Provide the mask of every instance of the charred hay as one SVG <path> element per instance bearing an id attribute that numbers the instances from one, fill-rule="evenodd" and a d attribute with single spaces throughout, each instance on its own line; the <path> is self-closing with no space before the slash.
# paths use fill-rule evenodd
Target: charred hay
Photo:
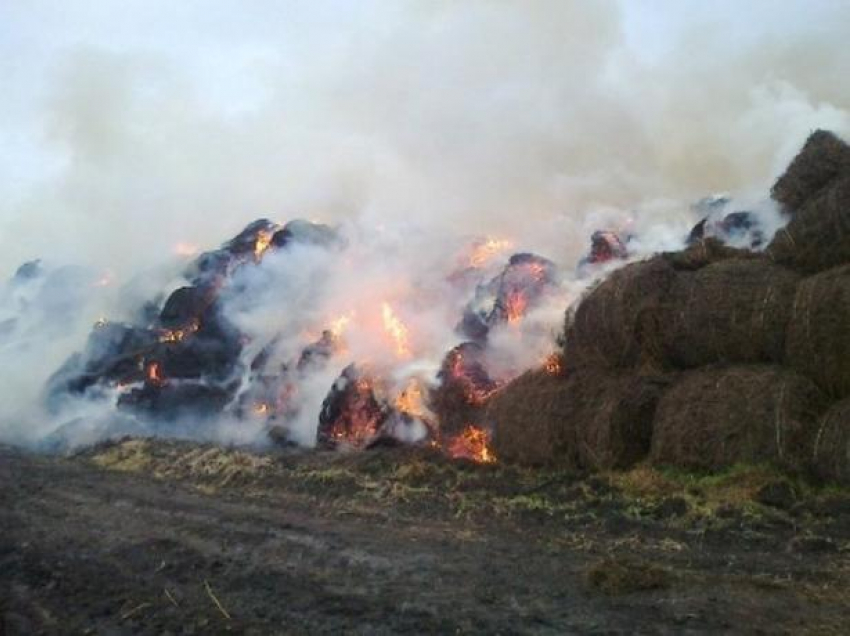
<path id="1" fill-rule="evenodd" d="M 805 467 L 815 439 L 817 420 L 825 405 L 823 395 L 811 381 L 795 373 L 774 366 L 755 365 L 721 368 L 708 368 L 691 371 L 683 375 L 660 399 L 654 419 L 651 461 L 658 465 L 671 465 L 683 468 L 717 470 L 739 463 L 771 463 L 794 469 Z"/>
<path id="2" fill-rule="evenodd" d="M 495 394 L 486 407 L 486 420 L 493 425 L 493 450 L 501 460 L 529 465 L 557 465 L 574 469 L 597 470 L 628 468 L 645 457 L 649 451 L 655 407 L 666 383 L 664 379 L 635 376 L 614 376 L 588 368 L 567 378 L 553 375 L 541 370 L 528 372 Z"/>
<path id="3" fill-rule="evenodd" d="M 819 191 L 802 206 L 785 227 L 778 231 L 766 250 L 767 255 L 776 262 L 807 274 L 813 274 L 850 262 L 850 169 Z"/>
<path id="4" fill-rule="evenodd" d="M 850 146 L 831 132 L 817 129 L 808 139 L 801 150 L 783 174 L 776 182 L 771 191 L 772 197 L 791 212 L 796 212 L 808 201 L 816 195 L 837 176 L 842 173 L 846 174 L 850 173 Z"/>
<path id="5" fill-rule="evenodd" d="M 789 366 L 812 379 L 832 397 L 850 396 L 850 331 L 848 327 L 850 320 L 850 265 L 830 270 L 802 281 L 797 291 L 788 330 L 785 359 Z"/>
<path id="6" fill-rule="evenodd" d="M 715 363 L 736 363 L 781 362 L 784 354 L 786 328 L 790 319 L 799 277 L 792 272 L 762 259 L 739 259 L 735 258 L 714 263 L 694 272 L 683 272 L 676 277 L 665 300 L 656 311 L 645 313 L 644 346 L 667 366 L 686 369 Z"/>
<path id="7" fill-rule="evenodd" d="M 812 455 L 811 472 L 822 480 L 850 485 L 850 400 L 844 400 L 833 405 L 821 418 L 815 437 Z"/>

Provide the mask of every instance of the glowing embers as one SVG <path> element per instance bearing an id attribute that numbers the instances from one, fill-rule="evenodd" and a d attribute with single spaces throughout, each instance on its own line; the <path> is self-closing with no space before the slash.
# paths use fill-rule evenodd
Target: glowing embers
<path id="1" fill-rule="evenodd" d="M 472 405 L 481 405 L 498 388 L 498 384 L 490 378 L 485 366 L 484 349 L 475 343 L 463 343 L 450 351 L 447 355 L 439 375 L 444 385 L 454 385 L 460 390 L 466 403 Z"/>
<path id="2" fill-rule="evenodd" d="M 161 372 L 161 368 L 159 362 L 150 362 L 146 368 L 146 379 L 149 384 L 156 386 L 160 386 L 165 383 Z"/>
<path id="3" fill-rule="evenodd" d="M 335 382 L 323 403 L 319 418 L 317 441 L 319 445 L 332 448 L 340 446 L 363 448 L 376 437 L 381 427 L 389 415 L 389 409 L 386 404 L 379 400 L 374 389 L 372 378 L 352 364 L 345 368 L 340 376 Z"/>
<path id="4" fill-rule="evenodd" d="M 448 439 L 444 445 L 445 452 L 453 458 L 466 459 L 479 463 L 494 463 L 497 459 L 489 448 L 490 436 L 485 429 L 470 424 L 460 434 Z"/>
<path id="5" fill-rule="evenodd" d="M 384 328 L 392 339 L 396 355 L 401 358 L 408 358 L 412 356 L 409 341 L 409 332 L 407 327 L 398 317 L 393 310 L 389 303 L 385 302 L 382 305 L 382 316 Z"/>
<path id="6" fill-rule="evenodd" d="M 197 320 L 193 320 L 185 327 L 181 329 L 161 329 L 159 333 L 159 342 L 164 343 L 175 343 L 183 341 L 188 336 L 198 331 L 201 323 Z"/>
<path id="7" fill-rule="evenodd" d="M 563 367 L 563 359 L 561 353 L 551 353 L 545 360 L 543 366 L 546 372 L 550 375 L 557 376 L 562 374 L 564 370 Z"/>

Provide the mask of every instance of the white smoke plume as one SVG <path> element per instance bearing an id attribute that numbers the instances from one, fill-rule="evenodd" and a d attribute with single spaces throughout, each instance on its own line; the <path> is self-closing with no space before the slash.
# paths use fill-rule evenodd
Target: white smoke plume
<path id="1" fill-rule="evenodd" d="M 39 440 L 58 426 L 37 407 L 45 380 L 72 352 L 81 349 L 92 323 L 104 316 L 116 321 L 178 285 L 183 261 L 175 252 L 212 248 L 258 216 L 285 222 L 298 216 L 343 225 L 351 250 L 330 259 L 306 248 L 285 262 L 272 257 L 246 276 L 254 306 L 228 305 L 233 318 L 258 344 L 277 329 L 294 344 L 307 331 L 351 311 L 361 320 L 383 302 L 389 302 L 409 324 L 426 375 L 453 342 L 456 312 L 467 301 L 439 287 L 443 271 L 465 237 L 487 235 L 511 239 L 517 249 L 537 252 L 561 265 L 566 276 L 561 299 L 535 314 L 545 336 L 515 349 L 537 360 L 579 287 L 568 279 L 595 229 L 614 228 L 633 233 L 640 252 L 677 247 L 697 219 L 690 204 L 711 193 L 726 192 L 761 209 L 770 184 L 815 127 L 850 134 L 850 60 L 842 27 L 850 18 L 847 3 L 713 3 L 720 18 L 670 2 L 331 2 L 123 2 L 81 3 L 72 13 L 66 3 L 37 0 L 0 7 L 2 76 L 12 95 L 0 105 L 0 179 L 8 179 L 0 206 L 0 270 L 7 279 L 27 259 L 84 267 L 87 279 L 62 283 L 40 300 L 21 300 L 29 291 L 7 289 L 2 308 L 10 327 L 0 343 L 0 362 L 7 371 L 0 402 L 0 439 Z M 375 358 L 388 353 L 372 328 L 348 334 L 353 357 Z M 514 333 L 494 334 L 509 368 L 521 364 L 508 344 Z M 318 396 L 337 373 L 313 381 Z M 306 440 L 314 413 L 302 425 Z"/>

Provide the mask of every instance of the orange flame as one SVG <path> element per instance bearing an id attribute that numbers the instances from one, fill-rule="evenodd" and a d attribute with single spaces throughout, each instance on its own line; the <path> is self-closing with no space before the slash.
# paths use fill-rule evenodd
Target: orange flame
<path id="1" fill-rule="evenodd" d="M 161 375 L 159 363 L 153 362 L 148 366 L 147 371 L 147 377 L 148 381 L 152 384 L 158 385 L 163 383 L 163 379 Z"/>
<path id="2" fill-rule="evenodd" d="M 465 458 L 480 463 L 494 463 L 496 459 L 489 447 L 489 434 L 483 429 L 470 424 L 461 434 L 449 440 L 446 450 L 451 457 L 456 458 Z"/>
<path id="3" fill-rule="evenodd" d="M 522 318 L 526 310 L 528 303 L 526 296 L 523 292 L 516 290 L 508 293 L 505 308 L 509 324 L 517 324 Z"/>
<path id="4" fill-rule="evenodd" d="M 509 240 L 489 239 L 484 242 L 474 247 L 469 259 L 469 265 L 474 268 L 478 268 L 484 265 L 495 256 L 513 247 L 513 243 Z"/>
<path id="5" fill-rule="evenodd" d="M 262 230 L 258 233 L 254 249 L 254 254 L 255 260 L 259 262 L 270 245 L 273 237 L 273 232 L 270 230 Z"/>
<path id="6" fill-rule="evenodd" d="M 259 416 L 267 415 L 271 409 L 269 405 L 265 403 L 260 403 L 254 406 L 254 413 Z"/>
<path id="7" fill-rule="evenodd" d="M 410 357 L 411 353 L 409 342 L 408 328 L 404 324 L 395 314 L 391 306 L 386 301 L 382 305 L 382 314 L 384 327 L 393 339 L 397 355 L 402 358 Z"/>
<path id="8" fill-rule="evenodd" d="M 421 384 L 416 378 L 411 378 L 405 388 L 395 400 L 395 406 L 398 411 L 402 413 L 424 421 L 426 414 L 425 399 Z"/>

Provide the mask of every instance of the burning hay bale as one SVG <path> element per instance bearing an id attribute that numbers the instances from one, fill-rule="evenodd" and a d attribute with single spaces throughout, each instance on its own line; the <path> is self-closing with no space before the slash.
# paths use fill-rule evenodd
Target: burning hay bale
<path id="1" fill-rule="evenodd" d="M 345 368 L 340 376 L 334 383 L 322 406 L 317 434 L 317 444 L 327 448 L 334 448 L 343 443 L 358 448 L 365 447 L 376 439 L 382 426 L 390 415 L 390 407 L 378 400 L 369 378 L 353 364 Z"/>
<path id="2" fill-rule="evenodd" d="M 850 485 L 850 400 L 843 400 L 830 408 L 821 418 L 815 437 L 811 465 L 812 473 L 821 479 L 846 485 Z"/>
<path id="3" fill-rule="evenodd" d="M 483 412 L 483 406 L 487 398 L 498 386 L 490 377 L 486 369 L 485 350 L 482 344 L 474 342 L 466 342 L 455 347 L 445 356 L 438 375 L 439 385 L 431 391 L 429 405 L 439 421 L 441 436 L 449 436 L 460 433 L 467 425 L 480 422 Z"/>
<path id="4" fill-rule="evenodd" d="M 651 454 L 652 463 L 694 469 L 721 469 L 739 462 L 756 463 L 767 462 L 793 468 L 802 468 L 814 443 L 818 416 L 823 410 L 824 398 L 816 386 L 804 377 L 777 367 L 755 366 L 699 369 L 686 373 L 660 399 L 655 416 Z"/>
<path id="5" fill-rule="evenodd" d="M 818 130 L 810 136 L 801 150 L 784 173 L 773 186 L 771 193 L 774 199 L 780 203 L 791 212 L 797 212 L 806 203 L 814 197 L 838 175 L 850 173 L 850 147 L 830 131 Z"/>
<path id="6" fill-rule="evenodd" d="M 643 459 L 649 451 L 652 432 L 652 422 L 657 402 L 667 382 L 661 378 L 647 378 L 639 376 L 617 376 L 585 370 L 566 379 L 539 370 L 528 372 L 496 393 L 487 405 L 486 420 L 494 426 L 493 447 L 498 459 L 529 465 L 555 465 L 592 470 L 626 468 Z"/>
<path id="7" fill-rule="evenodd" d="M 499 275 L 476 289 L 475 297 L 467 306 L 457 330 L 469 339 L 479 342 L 485 341 L 490 329 L 500 324 L 515 324 L 522 320 L 527 311 L 537 305 L 544 296 L 555 284 L 556 265 L 547 259 L 530 253 L 519 253 L 511 256 L 508 263 Z"/>
<path id="8" fill-rule="evenodd" d="M 785 361 L 789 366 L 812 379 L 823 389 L 835 398 L 850 395 L 850 332 L 847 325 L 850 320 L 850 265 L 825 272 L 804 280 L 798 288 L 788 329 Z"/>
<path id="9" fill-rule="evenodd" d="M 694 272 L 681 273 L 675 279 L 665 300 L 647 322 L 645 341 L 658 348 L 663 362 L 677 368 L 689 368 L 718 363 L 736 363 L 781 362 L 784 352 L 786 328 L 790 318 L 798 279 L 796 274 L 763 260 L 730 259 L 717 262 Z"/>
<path id="10" fill-rule="evenodd" d="M 659 257 L 626 266 L 616 271 L 594 288 L 581 300 L 574 313 L 568 312 L 565 333 L 564 359 L 569 368 L 596 366 L 612 368 L 632 367 L 638 365 L 644 357 L 642 326 L 643 316 L 647 310 L 654 309 L 663 301 L 677 274 L 667 261 Z"/>
<path id="11" fill-rule="evenodd" d="M 850 168 L 847 171 L 822 188 L 799 209 L 785 228 L 779 230 L 765 251 L 776 262 L 791 267 L 804 273 L 811 274 L 850 262 Z"/>

